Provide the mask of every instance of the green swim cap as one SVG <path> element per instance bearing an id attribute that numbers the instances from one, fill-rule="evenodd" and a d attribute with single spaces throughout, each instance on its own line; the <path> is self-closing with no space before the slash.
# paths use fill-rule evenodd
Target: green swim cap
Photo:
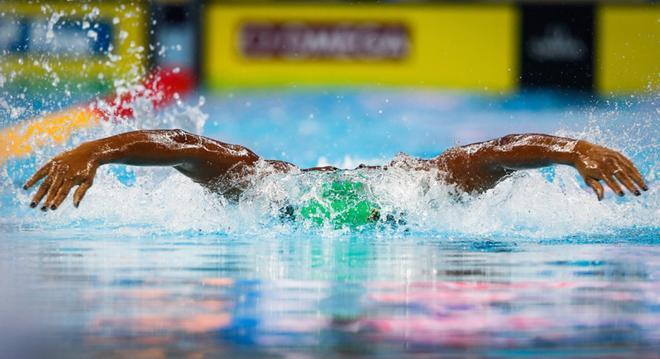
<path id="1" fill-rule="evenodd" d="M 322 186 L 318 198 L 309 200 L 299 208 L 297 212 L 303 219 L 308 220 L 317 225 L 322 225 L 325 223 L 330 223 L 336 228 L 346 227 L 355 228 L 370 223 L 376 222 L 380 216 L 380 207 L 375 203 L 369 200 L 367 191 L 364 184 L 360 182 L 344 181 L 333 181 Z"/>

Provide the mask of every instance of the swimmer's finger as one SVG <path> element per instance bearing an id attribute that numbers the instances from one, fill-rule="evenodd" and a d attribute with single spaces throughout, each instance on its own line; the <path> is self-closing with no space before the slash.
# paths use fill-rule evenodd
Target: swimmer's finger
<path id="1" fill-rule="evenodd" d="M 603 199 L 604 193 L 604 189 L 603 187 L 598 180 L 595 179 L 590 177 L 586 177 L 585 182 L 588 186 L 592 188 L 596 194 L 599 201 Z"/>
<path id="2" fill-rule="evenodd" d="M 47 210 L 49 206 L 53 201 L 58 192 L 59 189 L 62 184 L 64 179 L 64 175 L 60 172 L 55 172 L 51 185 L 48 191 L 47 199 L 45 200 L 44 205 L 40 209 L 44 211 Z"/>
<path id="3" fill-rule="evenodd" d="M 31 207 L 33 208 L 37 206 L 48 191 L 51 185 L 51 178 L 47 178 L 41 185 L 31 201 L 30 206 Z"/>
<path id="4" fill-rule="evenodd" d="M 628 191 L 629 191 L 635 195 L 638 196 L 642 193 L 637 189 L 631 180 L 622 169 L 614 172 L 614 175 L 618 181 L 626 187 Z"/>
<path id="5" fill-rule="evenodd" d="M 607 185 L 611 188 L 613 192 L 620 196 L 621 196 L 625 195 L 618 183 L 609 175 L 605 175 L 604 174 L 603 179 Z"/>
<path id="6" fill-rule="evenodd" d="M 48 205 L 51 210 L 54 210 L 59 207 L 66 197 L 67 197 L 71 190 L 73 186 L 73 181 L 69 179 L 65 179 L 57 194 L 54 199 L 53 202 L 49 203 Z"/>
<path id="7" fill-rule="evenodd" d="M 26 182 L 23 187 L 26 190 L 33 186 L 33 185 L 44 177 L 49 173 L 51 165 L 51 162 L 48 162 L 47 164 L 43 166 L 30 177 Z"/>
<path id="8" fill-rule="evenodd" d="M 622 161 L 624 166 L 628 171 L 627 175 L 633 180 L 638 187 L 645 191 L 649 190 L 641 174 L 630 160 L 622 156 Z"/>
<path id="9" fill-rule="evenodd" d="M 637 169 L 633 166 L 632 170 L 630 172 L 630 176 L 637 185 L 640 188 L 644 191 L 648 191 L 648 187 L 645 182 L 642 176 Z"/>
<path id="10" fill-rule="evenodd" d="M 82 183 L 81 183 L 74 193 L 73 199 L 74 205 L 76 208 L 78 207 L 80 202 L 83 198 L 88 189 L 92 186 L 92 181 L 86 181 Z"/>

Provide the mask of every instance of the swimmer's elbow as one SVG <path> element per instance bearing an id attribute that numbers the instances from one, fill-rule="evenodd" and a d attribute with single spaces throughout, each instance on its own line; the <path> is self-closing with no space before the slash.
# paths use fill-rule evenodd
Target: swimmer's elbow
<path id="1" fill-rule="evenodd" d="M 172 141 L 179 144 L 188 144 L 196 138 L 201 137 L 182 129 L 169 129 L 167 130 L 163 130 L 164 134 Z"/>
<path id="2" fill-rule="evenodd" d="M 532 136 L 528 134 L 509 134 L 504 136 L 503 136 L 490 141 L 490 145 L 499 149 L 505 149 L 513 144 L 518 142 L 526 138 Z"/>

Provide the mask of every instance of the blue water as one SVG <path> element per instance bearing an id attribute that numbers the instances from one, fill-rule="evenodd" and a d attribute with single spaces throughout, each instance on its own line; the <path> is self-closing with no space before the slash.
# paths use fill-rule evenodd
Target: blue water
<path id="1" fill-rule="evenodd" d="M 11 357 L 31 355 L 57 357 L 124 356 L 328 357 L 369 356 L 404 357 L 473 356 L 508 357 L 654 357 L 660 350 L 660 216 L 657 187 L 659 122 L 656 97 L 599 99 L 549 93 L 526 93 L 513 96 L 480 96 L 427 91 L 379 90 L 293 90 L 197 95 L 159 113 L 143 113 L 134 124 L 109 126 L 77 135 L 73 142 L 132 128 L 181 127 L 229 142 L 243 144 L 266 158 L 284 159 L 302 166 L 330 164 L 349 168 L 362 163 L 384 163 L 402 151 L 414 156 L 431 157 L 454 145 L 479 141 L 514 132 L 546 132 L 580 137 L 619 149 L 634 160 L 648 181 L 650 190 L 640 197 L 615 198 L 611 193 L 599 203 L 567 166 L 520 173 L 480 197 L 453 202 L 421 174 L 395 173 L 366 179 L 383 207 L 406 213 L 406 225 L 355 231 L 283 223 L 277 219 L 277 201 L 283 197 L 300 198 L 302 185 L 314 185 L 318 179 L 289 176 L 256 183 L 237 206 L 208 194 L 171 169 L 105 167 L 78 210 L 68 202 L 55 212 L 43 213 L 26 208 L 30 198 L 19 186 L 37 165 L 64 147 L 48 148 L 29 158 L 9 161 L 0 168 L 0 350 Z"/>

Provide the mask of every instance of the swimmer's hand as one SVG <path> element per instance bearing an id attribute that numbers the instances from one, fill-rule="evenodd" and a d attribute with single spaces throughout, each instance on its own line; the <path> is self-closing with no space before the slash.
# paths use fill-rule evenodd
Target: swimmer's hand
<path id="1" fill-rule="evenodd" d="M 93 184 L 93 180 L 100 163 L 93 146 L 83 144 L 75 149 L 61 153 L 49 161 L 42 167 L 24 184 L 23 188 L 27 190 L 43 178 L 45 178 L 29 205 L 34 208 L 46 197 L 41 209 L 45 211 L 49 208 L 53 210 L 60 206 L 73 188 L 73 187 L 78 186 L 74 193 L 73 200 L 74 206 L 77 207 L 87 191 Z"/>
<path id="2" fill-rule="evenodd" d="M 574 166 L 583 178 L 586 184 L 593 189 L 600 201 L 604 196 L 604 189 L 600 181 L 605 182 L 611 189 L 615 193 L 620 196 L 625 195 L 620 185 L 621 184 L 629 191 L 639 197 L 641 188 L 645 192 L 648 188 L 639 172 L 632 162 L 619 152 L 597 145 L 584 141 L 577 141 L 574 150 L 575 155 Z"/>

